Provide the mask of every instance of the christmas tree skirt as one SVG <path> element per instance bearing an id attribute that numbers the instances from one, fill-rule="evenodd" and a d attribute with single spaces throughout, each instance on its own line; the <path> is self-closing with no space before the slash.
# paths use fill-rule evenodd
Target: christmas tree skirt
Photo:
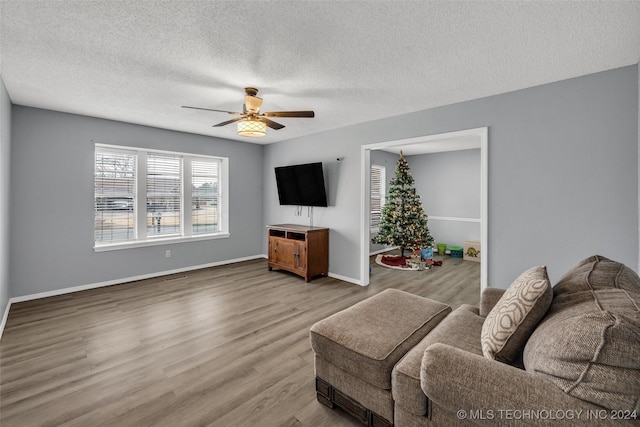
<path id="1" fill-rule="evenodd" d="M 418 265 L 413 263 L 407 262 L 407 258 L 397 255 L 384 255 L 380 254 L 376 256 L 375 262 L 380 265 L 389 268 L 407 271 L 414 270 L 418 270 Z"/>

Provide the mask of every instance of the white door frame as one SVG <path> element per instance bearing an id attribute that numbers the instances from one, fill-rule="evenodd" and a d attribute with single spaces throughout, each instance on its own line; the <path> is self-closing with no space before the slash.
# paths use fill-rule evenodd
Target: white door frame
<path id="1" fill-rule="evenodd" d="M 488 285 L 488 187 L 488 127 L 470 129 L 398 140 L 388 141 L 361 146 L 361 265 L 360 282 L 362 286 L 367 286 L 369 282 L 369 251 L 370 229 L 370 151 L 380 149 L 413 144 L 435 143 L 444 140 L 465 137 L 477 137 L 479 141 L 481 162 L 480 186 L 481 198 L 481 211 L 480 215 L 482 259 L 481 264 L 481 293 Z M 438 148 L 438 152 L 453 151 L 444 144 L 442 148 Z"/>

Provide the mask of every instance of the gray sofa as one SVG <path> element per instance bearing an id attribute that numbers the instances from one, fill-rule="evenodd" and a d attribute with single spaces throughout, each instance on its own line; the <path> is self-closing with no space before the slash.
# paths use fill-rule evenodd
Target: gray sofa
<path id="1" fill-rule="evenodd" d="M 464 305 L 447 315 L 434 326 L 393 365 L 390 389 L 393 400 L 392 422 L 395 426 L 530 425 L 640 425 L 640 279 L 636 273 L 624 265 L 600 256 L 594 256 L 584 260 L 560 279 L 553 288 L 549 285 L 537 294 L 533 309 L 522 313 L 520 306 L 507 298 L 516 282 L 508 291 L 491 288 L 484 290 L 479 307 Z M 523 328 L 504 336 L 492 332 L 493 324 L 510 323 L 513 317 L 495 317 L 517 306 L 512 314 Z M 317 359 L 324 362 L 323 347 L 314 343 L 314 334 L 321 334 L 323 328 L 312 328 L 312 343 Z M 539 266 L 534 281 L 542 283 L 547 270 Z M 355 366 L 349 378 L 359 376 Z M 520 303 L 529 297 L 519 293 Z"/>

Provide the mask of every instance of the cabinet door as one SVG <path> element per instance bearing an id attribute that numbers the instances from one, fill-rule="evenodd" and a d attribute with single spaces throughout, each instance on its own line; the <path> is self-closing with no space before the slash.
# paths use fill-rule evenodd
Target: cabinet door
<path id="1" fill-rule="evenodd" d="M 305 272 L 307 268 L 307 246 L 306 242 L 302 241 L 297 241 L 296 244 L 295 255 L 294 253 L 295 259 L 295 268 Z"/>
<path id="2" fill-rule="evenodd" d="M 273 262 L 284 266 L 295 267 L 297 266 L 296 262 L 297 242 L 286 239 L 273 238 L 272 246 L 272 250 L 270 255 Z"/>
<path id="3" fill-rule="evenodd" d="M 270 236 L 268 240 L 268 244 L 269 262 L 276 262 L 277 258 L 277 256 L 278 238 L 272 237 Z"/>

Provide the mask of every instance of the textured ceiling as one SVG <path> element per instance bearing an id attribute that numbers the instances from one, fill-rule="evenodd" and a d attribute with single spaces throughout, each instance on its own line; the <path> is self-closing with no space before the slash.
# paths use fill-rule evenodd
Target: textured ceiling
<path id="1" fill-rule="evenodd" d="M 13 103 L 255 143 L 270 143 L 336 128 L 542 84 L 637 63 L 640 58 L 640 1 L 565 2 L 435 1 L 144 1 L 0 1 L 0 73 Z M 183 109 L 181 104 L 236 111 L 241 110 L 245 86 L 256 86 L 264 100 L 262 111 L 314 109 L 315 119 L 277 119 L 287 127 L 278 131 L 270 130 L 264 139 L 251 139 L 237 136 L 234 125 L 214 129 L 211 125 L 233 117 L 227 114 Z"/>

